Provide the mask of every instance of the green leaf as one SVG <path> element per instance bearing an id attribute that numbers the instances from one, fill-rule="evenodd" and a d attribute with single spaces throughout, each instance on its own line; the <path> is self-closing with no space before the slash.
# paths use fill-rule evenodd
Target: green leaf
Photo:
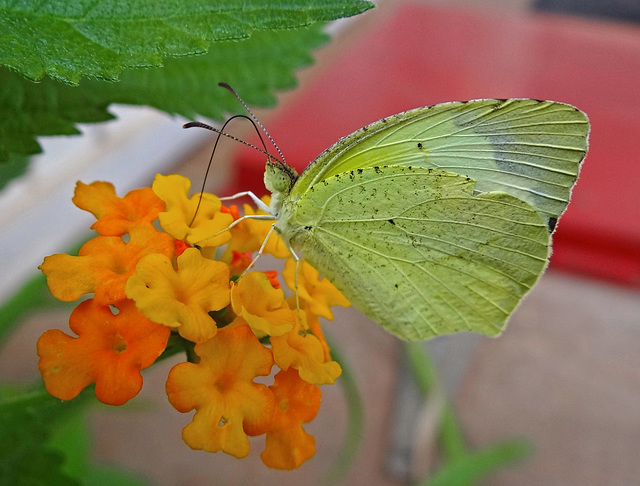
<path id="1" fill-rule="evenodd" d="M 371 3 L 360 0 L 313 0 L 302 2 L 295 0 L 281 0 L 275 3 L 264 0 L 227 0 L 223 2 L 213 2 L 206 0 L 191 0 L 160 2 L 149 0 L 81 0 L 73 2 L 62 0 L 28 0 L 20 2 L 0 0 L 0 64 L 10 67 L 32 80 L 40 80 L 46 75 L 71 84 L 77 84 L 83 75 L 116 81 L 123 69 L 138 67 L 157 67 L 162 65 L 163 58 L 205 53 L 212 42 L 250 37 L 256 31 L 267 29 L 288 29 L 358 14 L 372 7 Z"/>
<path id="2" fill-rule="evenodd" d="M 447 463 L 433 476 L 429 479 L 418 483 L 418 486 L 471 486 L 477 484 L 488 475 L 497 473 L 501 469 L 522 460 L 531 454 L 533 446 L 526 440 L 509 440 L 488 447 L 478 452 L 469 454 Z"/>
<path id="3" fill-rule="evenodd" d="M 120 83 L 93 81 L 86 83 L 89 91 L 99 94 L 102 99 L 124 104 L 149 105 L 166 112 L 192 118 L 198 114 L 213 119 L 223 119 L 227 113 L 243 109 L 231 94 L 216 85 L 223 80 L 235 88 L 250 106 L 274 105 L 276 101 L 272 92 L 296 86 L 296 79 L 292 71 L 313 62 L 309 52 L 330 40 L 322 31 L 322 25 L 318 24 L 312 27 L 278 31 L 256 32 L 252 37 L 242 41 L 229 41 L 216 43 L 216 49 L 203 56 L 167 60 L 163 69 L 127 71 L 123 75 Z"/>
<path id="4" fill-rule="evenodd" d="M 0 164 L 0 190 L 2 190 L 9 182 L 25 173 L 30 163 L 30 158 L 14 154 L 7 154 L 6 162 Z"/>
<path id="5" fill-rule="evenodd" d="M 16 485 L 33 486 L 45 484 L 56 486 L 73 486 L 81 484 L 62 470 L 64 455 L 45 444 L 52 429 L 60 421 L 84 405 L 84 400 L 78 399 L 71 402 L 63 402 L 49 395 L 43 389 L 27 392 L 6 388 L 0 388 L 0 485 Z"/>
<path id="6" fill-rule="evenodd" d="M 124 486 L 143 486 L 149 483 L 127 472 L 112 468 L 93 466 L 82 479 L 85 486 L 103 485 Z"/>
<path id="7" fill-rule="evenodd" d="M 35 137 L 46 135 L 63 135 L 79 133 L 74 124 L 97 122 L 114 118 L 107 110 L 109 103 L 118 103 L 153 106 L 161 110 L 191 118 L 198 114 L 209 118 L 222 119 L 225 112 L 237 111 L 241 108 L 233 97 L 217 85 L 220 80 L 230 84 L 253 106 L 274 104 L 273 91 L 292 87 L 296 83 L 293 70 L 312 62 L 308 52 L 326 42 L 328 38 L 321 30 L 321 25 L 274 32 L 268 31 L 256 32 L 250 39 L 220 42 L 207 55 L 168 60 L 164 69 L 129 71 L 123 74 L 121 83 L 92 80 L 86 80 L 77 87 L 72 87 L 46 79 L 36 85 L 7 70 L 0 69 L 0 163 L 12 157 L 31 155 L 41 151 Z"/>
<path id="8" fill-rule="evenodd" d="M 0 69 L 0 143 L 0 161 L 5 162 L 11 157 L 33 155 L 42 150 L 34 137 L 48 135 L 66 135 L 79 133 L 74 124 L 103 121 L 114 118 L 106 109 L 108 102 L 99 98 L 88 89 L 72 89 L 48 79 L 38 84 L 31 83 L 15 73 L 5 69 Z"/>
<path id="9" fill-rule="evenodd" d="M 65 455 L 65 461 L 61 470 L 70 476 L 79 480 L 84 486 L 103 485 L 134 486 L 144 486 L 145 482 L 133 476 L 128 472 L 92 464 L 89 452 L 91 445 L 91 441 L 87 425 L 87 407 L 77 413 L 71 414 L 55 426 L 47 445 Z"/>

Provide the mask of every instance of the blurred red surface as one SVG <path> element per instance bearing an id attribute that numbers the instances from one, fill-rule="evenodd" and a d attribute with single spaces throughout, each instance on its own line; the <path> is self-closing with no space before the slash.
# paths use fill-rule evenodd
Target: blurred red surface
<path id="1" fill-rule="evenodd" d="M 268 129 L 283 151 L 290 164 L 301 170 L 320 152 L 343 136 L 381 117 L 412 108 L 446 101 L 485 98 L 525 97 L 560 101 L 572 104 L 586 112 L 592 123 L 589 152 L 568 210 L 562 218 L 554 237 L 552 268 L 578 272 L 635 286 L 640 285 L 640 194 L 636 188 L 640 178 L 637 147 L 640 140 L 640 27 L 629 25 L 545 14 L 513 15 L 408 4 L 369 23 L 355 41 L 346 43 L 330 63 L 305 82 L 292 101 L 280 107 L 268 123 Z M 238 188 L 264 193 L 262 181 L 263 158 L 241 150 L 236 163 Z"/>

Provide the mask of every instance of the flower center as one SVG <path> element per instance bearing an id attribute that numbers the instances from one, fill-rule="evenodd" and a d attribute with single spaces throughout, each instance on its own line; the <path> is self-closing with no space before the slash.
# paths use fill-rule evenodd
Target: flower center
<path id="1" fill-rule="evenodd" d="M 117 333 L 114 337 L 113 339 L 112 346 L 113 351 L 117 354 L 122 354 L 127 348 L 127 344 L 125 340 L 121 334 Z"/>
<path id="2" fill-rule="evenodd" d="M 214 383 L 215 388 L 221 393 L 223 394 L 233 388 L 235 380 L 232 374 L 228 373 L 223 373 Z"/>

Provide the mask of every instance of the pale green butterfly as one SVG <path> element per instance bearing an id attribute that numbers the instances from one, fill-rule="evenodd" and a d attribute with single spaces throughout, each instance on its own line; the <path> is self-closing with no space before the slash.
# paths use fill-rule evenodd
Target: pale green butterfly
<path id="1" fill-rule="evenodd" d="M 529 99 L 485 100 L 451 102 L 411 110 L 374 122 L 345 137 L 319 155 L 300 175 L 284 162 L 268 160 L 264 176 L 265 186 L 273 194 L 268 208 L 253 194 L 251 198 L 269 214 L 263 218 L 275 220 L 273 228 L 298 257 L 307 261 L 340 290 L 362 312 L 399 338 L 421 341 L 445 333 L 472 331 L 494 336 L 501 334 L 510 315 L 545 270 L 550 252 L 550 236 L 567 204 L 587 149 L 589 125 L 586 115 L 571 105 Z"/>

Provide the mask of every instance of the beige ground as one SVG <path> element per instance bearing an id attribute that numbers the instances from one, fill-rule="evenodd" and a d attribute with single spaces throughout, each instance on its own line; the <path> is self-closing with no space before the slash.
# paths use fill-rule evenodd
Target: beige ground
<path id="1" fill-rule="evenodd" d="M 517 485 L 638 485 L 640 466 L 637 456 L 640 447 L 640 301 L 635 291 L 549 272 L 519 309 L 501 339 L 480 338 L 456 395 L 456 405 L 470 442 L 477 446 L 515 435 L 531 437 L 538 451 L 532 460 L 485 483 L 497 486 Z M 241 461 L 222 455 L 191 451 L 180 441 L 180 431 L 190 416 L 176 413 L 164 399 L 163 384 L 169 363 L 146 373 L 143 393 L 126 410 L 104 408 L 94 414 L 93 425 L 96 435 L 96 457 L 108 464 L 122 464 L 145 475 L 155 485 L 178 486 L 216 484 L 306 484 L 322 476 L 335 459 L 344 436 L 345 416 L 343 400 L 339 386 L 326 387 L 320 415 L 308 430 L 317 437 L 317 457 L 294 473 L 265 470 L 258 457 L 262 444 L 257 439 L 251 457 Z M 403 484 L 389 480 L 385 472 L 396 376 L 399 372 L 399 342 L 354 311 L 346 311 L 327 327 L 354 369 L 365 400 L 366 428 L 364 444 L 351 474 L 342 484 Z M 24 379 L 37 373 L 33 344 L 44 328 L 57 324 L 65 327 L 64 314 L 31 319 L 0 354 L 0 379 Z"/>

